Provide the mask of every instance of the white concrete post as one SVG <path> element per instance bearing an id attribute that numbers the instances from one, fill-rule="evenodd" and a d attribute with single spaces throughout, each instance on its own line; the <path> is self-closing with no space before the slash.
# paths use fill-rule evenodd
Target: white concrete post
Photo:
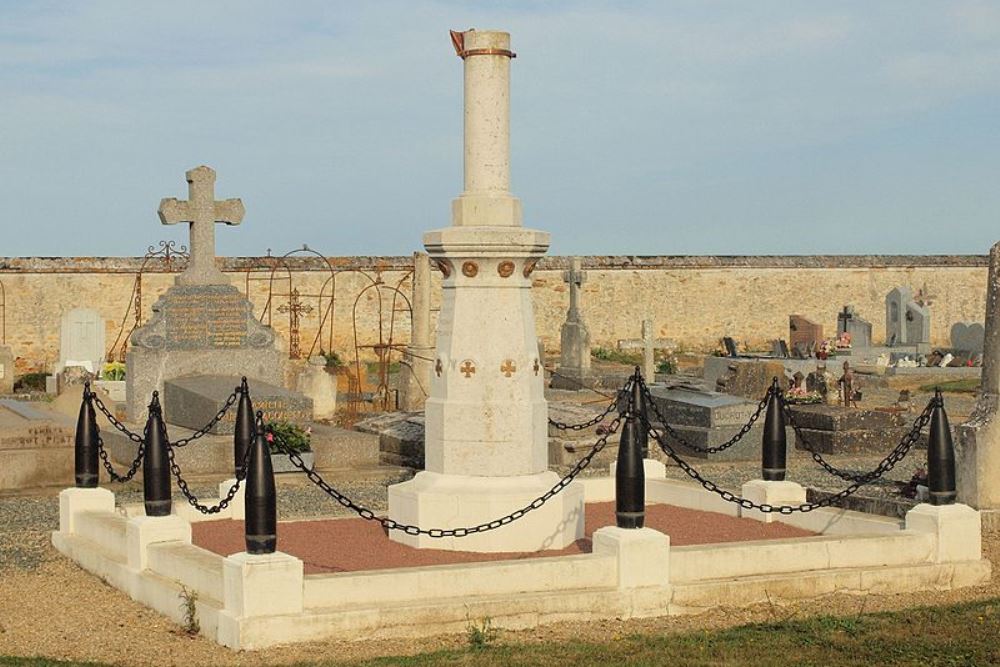
<path id="1" fill-rule="evenodd" d="M 75 517 L 82 512 L 115 512 L 115 496 L 110 490 L 99 488 L 80 488 L 72 487 L 65 489 L 59 493 L 59 532 L 65 534 L 71 534 L 75 532 Z"/>

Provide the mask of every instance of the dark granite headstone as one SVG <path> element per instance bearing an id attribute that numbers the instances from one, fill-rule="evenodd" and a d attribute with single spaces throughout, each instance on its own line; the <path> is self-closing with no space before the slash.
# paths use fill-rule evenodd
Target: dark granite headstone
<path id="1" fill-rule="evenodd" d="M 820 345 L 824 339 L 823 334 L 823 327 L 800 315 L 794 314 L 789 316 L 789 341 L 792 348 L 806 350 L 814 349 Z"/>
<path id="2" fill-rule="evenodd" d="M 650 387 L 650 393 L 659 411 L 673 428 L 688 442 L 699 447 L 713 447 L 728 441 L 749 419 L 757 407 L 756 402 L 716 392 L 678 388 Z M 739 443 L 721 453 L 708 454 L 687 448 L 677 439 L 666 433 L 666 441 L 684 456 L 717 460 L 752 460 L 760 457 L 762 419 L 758 421 Z"/>
<path id="3" fill-rule="evenodd" d="M 193 375 L 165 381 L 163 401 L 164 416 L 167 423 L 196 430 L 202 428 L 217 414 L 240 381 L 238 377 L 215 375 Z M 249 385 L 254 409 L 264 411 L 265 422 L 282 420 L 302 424 L 312 421 L 312 400 L 302 395 L 261 381 L 251 381 Z M 235 406 L 208 432 L 214 434 L 231 434 L 234 430 L 236 411 Z"/>

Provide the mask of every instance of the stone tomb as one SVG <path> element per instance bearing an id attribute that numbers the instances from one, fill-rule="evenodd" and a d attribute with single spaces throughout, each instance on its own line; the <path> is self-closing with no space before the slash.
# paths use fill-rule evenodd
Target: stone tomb
<path id="1" fill-rule="evenodd" d="M 911 425 L 906 414 L 891 411 L 849 408 L 833 405 L 799 405 L 791 407 L 792 415 L 806 442 L 796 433 L 795 446 L 801 450 L 809 449 L 825 454 L 846 454 L 869 453 L 888 454 L 909 431 Z"/>
<path id="2" fill-rule="evenodd" d="M 713 447 L 723 444 L 736 434 L 749 419 L 757 407 L 758 402 L 722 393 L 679 387 L 664 387 L 652 386 L 649 391 L 660 412 L 674 429 L 688 442 L 699 447 Z M 689 449 L 668 434 L 666 441 L 682 455 L 713 460 L 741 460 L 756 459 L 760 457 L 763 419 L 760 419 L 742 439 L 739 443 L 720 453 L 708 454 Z M 659 448 L 651 441 L 649 450 L 654 451 Z M 656 420 L 651 407 L 648 419 Z"/>
<path id="3" fill-rule="evenodd" d="M 153 306 L 153 314 L 148 323 L 132 332 L 127 360 L 126 387 L 128 420 L 142 423 L 153 390 L 163 391 L 165 380 L 206 372 L 238 378 L 244 375 L 251 379 L 277 385 L 283 384 L 283 353 L 273 329 L 262 324 L 253 316 L 251 304 L 215 265 L 214 225 L 220 222 L 231 225 L 240 224 L 244 211 L 239 199 L 216 201 L 214 193 L 215 173 L 210 167 L 202 166 L 186 172 L 190 198 L 186 202 L 170 198 L 160 201 L 159 216 L 164 225 L 187 221 L 190 226 L 190 259 L 185 270 Z"/>
<path id="4" fill-rule="evenodd" d="M 165 381 L 163 399 L 164 417 L 168 424 L 172 424 L 195 430 L 199 429 L 209 422 L 225 404 L 240 381 L 230 376 L 214 375 L 192 375 Z M 250 387 L 254 410 L 264 412 L 265 421 L 287 421 L 303 425 L 312 420 L 312 400 L 298 393 L 260 381 L 254 381 Z M 236 411 L 233 407 L 208 432 L 214 434 L 233 434 L 235 425 Z"/>

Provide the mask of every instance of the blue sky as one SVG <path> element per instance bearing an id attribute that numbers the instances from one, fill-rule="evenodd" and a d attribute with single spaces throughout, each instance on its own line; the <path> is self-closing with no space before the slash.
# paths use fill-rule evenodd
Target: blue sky
<path id="1" fill-rule="evenodd" d="M 2 0 L 0 10 L 0 255 L 136 255 L 161 239 L 184 240 L 187 231 L 159 225 L 155 212 L 161 196 L 187 197 L 184 170 L 205 163 L 218 170 L 217 196 L 242 198 L 248 210 L 242 227 L 218 229 L 217 251 L 228 256 L 280 252 L 306 243 L 330 255 L 406 254 L 419 247 L 422 231 L 449 224 L 450 200 L 461 191 L 461 62 L 453 53 L 446 31 L 473 27 L 509 30 L 513 40 L 512 189 L 523 201 L 526 225 L 552 231 L 552 254 L 668 254 L 983 253 L 1000 237 L 1000 2 L 716 2 L 285 2 L 22 2 Z"/>

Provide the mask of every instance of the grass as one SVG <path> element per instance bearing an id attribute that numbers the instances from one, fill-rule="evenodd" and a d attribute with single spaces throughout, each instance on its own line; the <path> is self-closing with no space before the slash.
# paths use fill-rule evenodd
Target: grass
<path id="1" fill-rule="evenodd" d="M 632 352 L 600 347 L 592 349 L 591 354 L 593 358 L 601 361 L 631 366 L 640 365 L 643 363 L 643 355 L 641 351 L 636 352 Z"/>
<path id="2" fill-rule="evenodd" d="M 620 636 L 603 643 L 581 641 L 526 643 L 505 643 L 502 632 L 495 641 L 463 649 L 450 649 L 412 656 L 379 658 L 360 662 L 301 663 L 315 665 L 351 665 L 369 667 L 408 667 L 477 665 L 498 667 L 538 665 L 575 667 L 590 665 L 605 667 L 612 665 L 813 665 L 825 667 L 844 665 L 936 665 L 947 666 L 1000 664 L 1000 598 L 948 606 L 849 616 L 822 616 L 799 620 L 787 620 L 741 626 L 722 630 Z M 98 667 L 97 663 L 58 662 L 39 658 L 0 658 L 0 665 L 39 667 L 80 665 Z"/>
<path id="3" fill-rule="evenodd" d="M 954 380 L 943 382 L 926 384 L 919 387 L 920 391 L 927 392 L 932 392 L 938 389 L 946 393 L 967 393 L 974 394 L 978 392 L 980 388 L 980 378 L 970 378 Z"/>

